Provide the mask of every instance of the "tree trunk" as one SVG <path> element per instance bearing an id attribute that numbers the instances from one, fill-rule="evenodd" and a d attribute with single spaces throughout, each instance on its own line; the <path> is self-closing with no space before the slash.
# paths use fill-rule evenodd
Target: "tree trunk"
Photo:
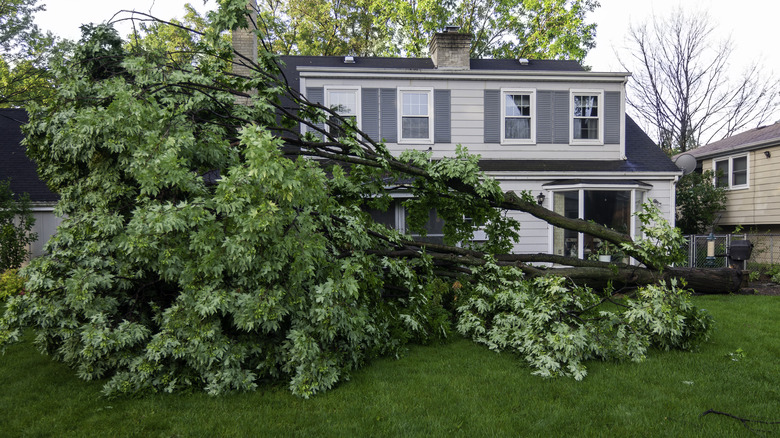
<path id="1" fill-rule="evenodd" d="M 686 288 L 700 294 L 725 294 L 738 292 L 742 283 L 742 271 L 728 268 L 712 269 L 669 267 L 661 272 L 641 267 L 630 266 L 616 267 L 581 267 L 546 269 L 541 269 L 524 266 L 520 268 L 528 275 L 533 277 L 537 276 L 556 275 L 567 277 L 578 284 L 583 284 L 596 289 L 604 288 L 611 282 L 615 288 L 627 286 L 639 286 L 675 279 L 686 281 Z"/>

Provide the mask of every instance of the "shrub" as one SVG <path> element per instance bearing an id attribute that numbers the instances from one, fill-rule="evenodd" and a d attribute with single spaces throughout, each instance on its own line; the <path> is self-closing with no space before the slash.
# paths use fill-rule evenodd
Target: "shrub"
<path id="1" fill-rule="evenodd" d="M 4 302 L 9 297 L 22 294 L 24 291 L 24 279 L 18 275 L 17 269 L 10 269 L 0 274 L 0 302 Z"/>

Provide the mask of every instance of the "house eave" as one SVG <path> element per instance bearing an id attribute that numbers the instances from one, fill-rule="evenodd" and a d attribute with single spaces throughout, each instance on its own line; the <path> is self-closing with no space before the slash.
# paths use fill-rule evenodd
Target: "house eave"
<path id="1" fill-rule="evenodd" d="M 611 83 L 624 83 L 631 74 L 627 73 L 600 73 L 577 71 L 528 71 L 506 70 L 453 70 L 411 69 L 356 68 L 298 66 L 297 70 L 301 78 L 354 79 L 385 79 L 392 80 L 413 78 L 418 79 L 429 79 L 440 80 L 444 79 L 471 80 L 488 80 L 521 79 L 525 81 L 538 81 L 561 82 L 565 81 Z"/>

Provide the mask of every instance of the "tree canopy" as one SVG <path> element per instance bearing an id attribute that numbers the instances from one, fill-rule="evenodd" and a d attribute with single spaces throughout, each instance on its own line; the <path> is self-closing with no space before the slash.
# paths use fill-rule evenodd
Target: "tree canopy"
<path id="1" fill-rule="evenodd" d="M 650 347 L 689 349 L 709 335 L 710 316 L 690 304 L 688 292 L 675 281 L 642 287 L 631 299 L 616 303 L 609 290 L 601 294 L 582 285 L 582 278 L 599 277 L 632 284 L 660 282 L 678 257 L 680 236 L 665 224 L 649 204 L 641 218 L 647 239 L 637 240 L 593 223 L 561 216 L 538 205 L 530 195 L 504 191 L 478 169 L 478 159 L 459 146 L 455 157 L 433 160 L 422 151 L 409 151 L 397 157 L 328 108 L 308 101 L 284 82 L 274 54 L 263 50 L 257 62 L 236 55 L 223 34 L 247 25 L 245 0 L 225 0 L 194 39 L 192 62 L 181 62 L 159 47 L 123 42 L 110 26 L 87 26 L 73 57 L 53 67 L 59 86 L 52 105 L 32 105 L 26 131 L 28 152 L 41 165 L 41 176 L 62 197 L 56 211 L 65 218 L 47 247 L 49 255 L 35 259 L 24 271 L 26 293 L 11 298 L 0 324 L 0 344 L 17 340 L 26 326 L 35 330 L 38 348 L 73 367 L 83 379 L 104 379 L 107 395 L 199 388 L 213 394 L 250 389 L 267 380 L 287 382 L 292 392 L 303 397 L 328 389 L 376 356 L 399 354 L 405 344 L 434 342 L 459 333 L 497 350 L 515 351 L 538 375 L 584 377 L 586 359 L 642 360 Z M 648 268 L 542 255 L 530 257 L 508 254 L 519 224 L 504 214 L 508 209 L 526 212 L 554 224 L 603 238 L 618 245 Z M 406 204 L 412 229 L 418 231 L 432 208 L 446 221 L 444 244 L 431 244 L 375 222 L 365 209 L 386 207 L 399 187 L 413 196 Z M 473 231 L 482 225 L 489 237 L 487 244 L 469 244 Z M 565 263 L 574 269 L 546 270 L 529 261 Z M 251 70 L 247 77 L 234 68 L 239 62 Z M 318 133 L 300 134 L 299 123 Z"/>
<path id="2" fill-rule="evenodd" d="M 0 107 L 18 107 L 31 100 L 41 101 L 47 99 L 52 92 L 51 78 L 47 66 L 49 61 L 58 51 L 55 47 L 55 36 L 40 30 L 33 20 L 36 13 L 45 8 L 35 0 L 0 0 L 0 71 Z"/>
<path id="3" fill-rule="evenodd" d="M 395 56 L 418 57 L 427 55 L 428 44 L 434 32 L 441 32 L 448 25 L 460 26 L 461 31 L 473 34 L 471 53 L 472 58 L 493 57 L 509 58 L 572 59 L 582 61 L 594 42 L 596 25 L 587 21 L 587 14 L 599 6 L 595 0 L 450 0 L 442 1 L 420 0 L 346 0 L 335 2 L 327 0 L 262 0 L 259 4 L 261 28 L 273 52 L 280 54 L 320 55 Z"/>

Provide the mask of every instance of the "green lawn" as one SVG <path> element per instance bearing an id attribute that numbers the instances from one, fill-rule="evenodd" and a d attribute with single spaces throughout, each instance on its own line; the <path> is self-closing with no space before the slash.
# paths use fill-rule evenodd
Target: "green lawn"
<path id="1" fill-rule="evenodd" d="M 529 375 L 529 369 L 510 354 L 497 354 L 463 339 L 442 346 L 414 347 L 401 360 L 383 359 L 354 374 L 352 380 L 307 401 L 294 397 L 283 387 L 265 387 L 254 393 L 232 395 L 215 398 L 200 393 L 150 396 L 142 399 L 105 399 L 100 395 L 101 383 L 79 381 L 71 370 L 37 353 L 29 342 L 11 347 L 0 359 L 0 436 L 141 436 L 145 437 L 232 436 L 577 436 L 659 437 L 778 436 L 780 424 L 750 424 L 757 432 L 749 430 L 738 421 L 721 415 L 700 416 L 708 408 L 755 420 L 780 422 L 780 296 L 708 296 L 695 298 L 696 304 L 712 312 L 717 324 L 713 338 L 695 353 L 653 352 L 643 364 L 599 362 L 589 363 L 589 376 L 580 383 L 570 379 L 546 380 Z M 745 357 L 735 362 L 727 354 L 743 349 Z"/>

